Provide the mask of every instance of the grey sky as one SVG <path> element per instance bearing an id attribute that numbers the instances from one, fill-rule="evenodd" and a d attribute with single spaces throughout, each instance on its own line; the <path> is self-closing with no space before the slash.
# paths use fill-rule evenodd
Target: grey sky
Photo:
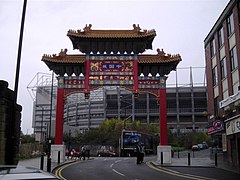
<path id="1" fill-rule="evenodd" d="M 23 106 L 22 117 L 22 132 L 27 133 L 32 132 L 32 100 L 27 90 L 28 85 L 37 72 L 50 73 L 49 69 L 41 60 L 43 54 L 55 54 L 59 53 L 61 49 L 68 48 L 68 54 L 75 53 L 80 53 L 76 50 L 72 50 L 72 45 L 70 39 L 66 36 L 68 29 L 82 29 L 87 24 L 92 24 L 92 29 L 133 29 L 132 24 L 138 24 L 143 29 L 156 29 L 157 35 L 153 42 L 153 50 L 145 52 L 156 54 L 156 48 L 163 48 L 166 53 L 175 54 L 179 53 L 183 60 L 178 67 L 204 67 L 205 65 L 203 41 L 227 4 L 230 0 L 159 0 L 151 1 L 147 0 L 143 1 L 135 0 L 120 1 L 112 0 L 107 1 L 71 0 L 28 0 L 23 43 L 18 98 L 18 103 Z M 0 79 L 8 81 L 10 89 L 14 89 L 14 85 L 16 64 L 23 0 L 0 0 L 0 52 L 1 56 L 0 73 Z"/>

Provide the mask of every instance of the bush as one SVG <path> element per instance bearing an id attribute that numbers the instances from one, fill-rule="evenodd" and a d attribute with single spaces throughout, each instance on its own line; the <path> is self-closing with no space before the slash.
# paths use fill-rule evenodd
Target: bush
<path id="1" fill-rule="evenodd" d="M 19 149 L 19 159 L 28 159 L 38 157 L 40 156 L 43 149 L 43 145 L 38 143 L 29 143 L 25 144 L 20 144 Z"/>

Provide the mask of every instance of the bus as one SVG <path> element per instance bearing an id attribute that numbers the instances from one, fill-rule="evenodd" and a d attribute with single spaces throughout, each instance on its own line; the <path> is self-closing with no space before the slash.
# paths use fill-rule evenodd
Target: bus
<path id="1" fill-rule="evenodd" d="M 144 147 L 146 155 L 147 154 L 152 154 L 153 152 L 153 135 L 141 132 L 128 130 L 122 130 L 120 143 L 121 151 L 121 153 L 120 151 L 121 156 L 136 156 L 136 148 L 137 144 L 142 143 Z"/>

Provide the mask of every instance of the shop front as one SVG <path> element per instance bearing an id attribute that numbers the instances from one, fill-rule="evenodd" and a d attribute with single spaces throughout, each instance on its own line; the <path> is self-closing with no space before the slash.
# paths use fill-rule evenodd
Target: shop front
<path id="1" fill-rule="evenodd" d="M 226 130 L 227 144 L 227 155 L 228 153 L 227 160 L 230 162 L 235 166 L 240 166 L 240 115 L 239 115 L 237 116 L 236 116 L 226 120 L 225 123 Z"/>

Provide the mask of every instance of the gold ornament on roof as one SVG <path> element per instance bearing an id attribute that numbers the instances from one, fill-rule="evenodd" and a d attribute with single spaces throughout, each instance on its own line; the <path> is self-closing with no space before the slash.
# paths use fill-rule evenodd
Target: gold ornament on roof
<path id="1" fill-rule="evenodd" d="M 86 26 L 82 29 L 86 32 L 89 32 L 91 30 L 92 24 L 89 24 L 87 27 L 87 23 Z"/>
<path id="2" fill-rule="evenodd" d="M 134 31 L 138 32 L 142 29 L 139 27 L 139 24 L 135 25 L 137 24 L 133 24 Z"/>
<path id="3" fill-rule="evenodd" d="M 158 47 L 157 51 L 158 55 L 163 56 L 165 56 L 166 53 L 165 53 L 162 48 L 161 51 Z"/>
<path id="4" fill-rule="evenodd" d="M 59 54 L 59 56 L 66 56 L 67 50 L 65 47 L 64 51 L 62 48 Z"/>

